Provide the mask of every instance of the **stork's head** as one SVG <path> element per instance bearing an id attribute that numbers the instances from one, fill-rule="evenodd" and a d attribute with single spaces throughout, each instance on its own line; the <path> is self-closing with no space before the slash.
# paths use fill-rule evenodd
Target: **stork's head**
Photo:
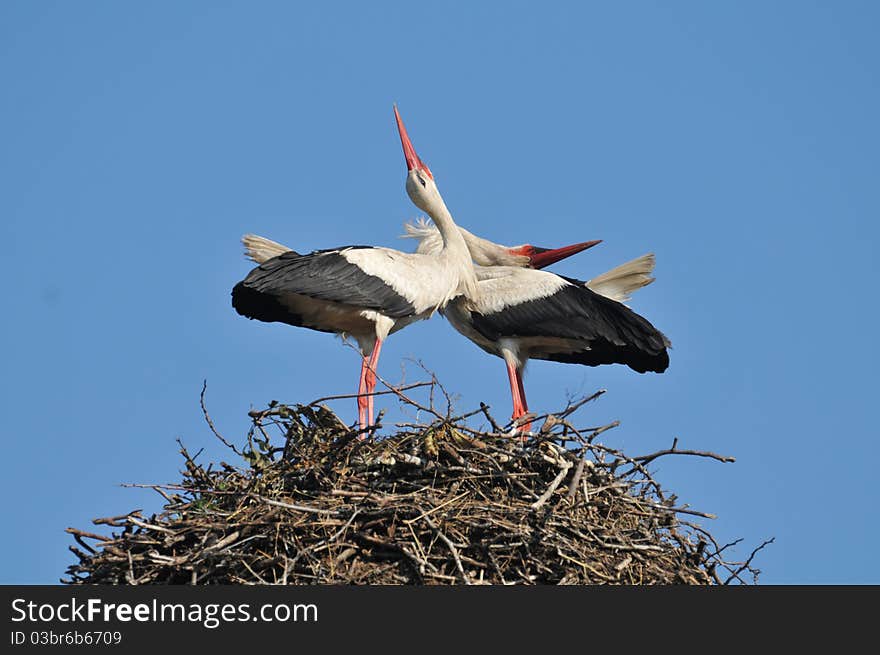
<path id="1" fill-rule="evenodd" d="M 473 261 L 480 266 L 500 266 L 527 267 L 540 269 L 601 243 L 601 240 L 589 241 L 554 249 L 544 248 L 528 244 L 513 247 L 494 243 L 475 235 L 463 227 L 457 226 L 464 239 Z M 404 224 L 405 234 L 400 236 L 419 240 L 416 252 L 423 254 L 436 255 L 443 249 L 443 240 L 437 226 L 424 218 L 419 218 L 413 223 Z"/>
<path id="2" fill-rule="evenodd" d="M 529 244 L 513 247 L 503 246 L 475 236 L 466 230 L 459 228 L 472 257 L 477 264 L 485 266 L 510 266 L 529 267 L 537 269 L 543 268 L 600 243 L 600 240 L 585 242 L 554 249 L 543 248 Z M 415 205 L 430 215 L 434 215 L 433 211 L 444 204 L 430 170 L 417 154 L 395 104 L 394 112 L 408 170 L 406 189 L 408 194 Z M 408 236 L 421 239 L 418 252 L 433 254 L 440 251 L 444 244 L 437 227 L 422 222 L 421 227 L 407 226 Z"/>
<path id="3" fill-rule="evenodd" d="M 506 249 L 509 254 L 515 257 L 524 258 L 521 265 L 537 269 L 541 269 L 554 263 L 601 243 L 601 240 L 589 241 L 553 249 L 544 248 L 528 244 L 523 245 Z"/>
<path id="4" fill-rule="evenodd" d="M 407 192 L 414 204 L 424 211 L 429 212 L 442 201 L 431 171 L 422 161 L 417 154 L 409 138 L 396 106 L 394 110 L 408 171 L 406 186 Z"/>

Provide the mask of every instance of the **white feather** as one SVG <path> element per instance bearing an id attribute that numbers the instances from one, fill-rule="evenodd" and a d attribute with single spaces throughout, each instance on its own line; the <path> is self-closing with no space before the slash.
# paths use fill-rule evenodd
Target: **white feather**
<path id="1" fill-rule="evenodd" d="M 486 267 L 476 266 L 475 270 L 478 280 L 479 294 L 476 299 L 459 299 L 458 302 L 466 302 L 470 309 L 481 314 L 490 314 L 502 311 L 506 307 L 551 296 L 563 287 L 570 285 L 566 280 L 552 273 L 533 269 L 513 267 Z"/>
<path id="2" fill-rule="evenodd" d="M 348 261 L 357 266 L 365 273 L 379 278 L 401 296 L 407 299 L 413 306 L 417 314 L 431 314 L 438 309 L 442 309 L 454 297 L 461 295 L 472 297 L 478 296 L 476 289 L 467 289 L 468 279 L 461 276 L 456 266 L 450 265 L 448 256 L 445 250 L 438 255 L 428 255 L 417 253 L 405 253 L 391 249 L 379 247 L 341 250 L 340 254 Z M 469 278 L 476 285 L 472 274 Z"/>
<path id="3" fill-rule="evenodd" d="M 253 234 L 245 234 L 241 240 L 245 250 L 245 256 L 256 263 L 261 264 L 292 249 L 269 239 Z"/>
<path id="4" fill-rule="evenodd" d="M 616 301 L 623 303 L 629 300 L 633 292 L 653 282 L 655 278 L 651 276 L 655 266 L 655 257 L 652 252 L 625 263 L 598 276 L 586 282 L 586 286 L 596 293 Z"/>
<path id="5" fill-rule="evenodd" d="M 403 238 L 419 239 L 416 252 L 428 254 L 433 251 L 439 252 L 442 245 L 442 239 L 438 229 L 429 220 L 424 217 L 418 217 L 415 222 L 409 223 L 404 223 L 404 227 L 405 233 L 399 236 Z"/>

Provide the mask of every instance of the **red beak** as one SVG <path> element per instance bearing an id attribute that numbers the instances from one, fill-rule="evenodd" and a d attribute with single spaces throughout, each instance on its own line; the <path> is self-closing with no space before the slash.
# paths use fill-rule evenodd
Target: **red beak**
<path id="1" fill-rule="evenodd" d="M 398 130 L 401 140 L 408 170 L 419 170 L 423 171 L 433 180 L 433 175 L 426 165 L 420 160 L 408 135 L 405 127 L 395 104 L 394 109 Z"/>
<path id="2" fill-rule="evenodd" d="M 556 249 L 549 249 L 528 245 L 510 250 L 513 254 L 529 256 L 531 268 L 540 269 L 601 243 L 601 239 L 571 245 Z"/>

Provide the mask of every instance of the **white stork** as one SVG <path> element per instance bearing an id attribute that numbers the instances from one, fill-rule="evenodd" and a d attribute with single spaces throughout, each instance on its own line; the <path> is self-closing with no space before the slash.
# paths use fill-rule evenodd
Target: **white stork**
<path id="1" fill-rule="evenodd" d="M 474 299 L 458 298 L 448 305 L 443 313 L 455 329 L 486 351 L 505 360 L 511 388 L 514 422 L 528 413 L 523 381 L 524 365 L 531 358 L 594 366 L 615 363 L 624 364 L 641 373 L 649 371 L 661 373 L 668 367 L 669 340 L 648 321 L 623 305 L 634 291 L 654 281 L 651 275 L 656 261 L 652 253 L 632 260 L 586 282 L 542 271 L 512 266 L 475 266 L 480 294 Z M 433 252 L 442 244 L 441 235 L 424 220 L 415 225 L 406 225 L 407 237 L 420 239 L 417 251 L 426 254 Z M 511 248 L 480 239 L 482 261 L 474 257 L 478 264 L 490 262 L 503 256 Z M 522 422 L 522 429 L 530 430 L 530 422 Z"/>
<path id="2" fill-rule="evenodd" d="M 232 303 L 237 312 L 249 318 L 270 322 L 278 322 L 354 337 L 363 356 L 358 391 L 359 424 L 362 431 L 374 422 L 372 395 L 376 382 L 376 367 L 382 344 L 388 335 L 445 307 L 452 298 L 462 295 L 475 299 L 477 292 L 476 278 L 467 246 L 437 188 L 430 170 L 418 157 L 395 106 L 394 112 L 408 170 L 406 189 L 412 201 L 432 219 L 442 237 L 441 247 L 431 254 L 407 253 L 383 247 L 349 246 L 302 255 L 291 251 L 270 259 L 253 270 L 232 289 Z"/>
<path id="3" fill-rule="evenodd" d="M 525 268 L 541 268 L 599 242 L 593 241 L 553 250 L 528 245 L 513 247 L 500 245 L 474 235 L 459 226 L 474 262 L 481 265 L 476 267 L 480 300 L 475 305 L 462 298 L 454 299 L 443 313 L 456 329 L 487 352 L 503 358 L 507 364 L 514 407 L 513 420 L 529 413 L 522 379 L 525 363 L 529 358 L 546 359 L 591 365 L 623 363 L 640 372 L 650 370 L 662 372 L 668 364 L 668 340 L 645 320 L 621 304 L 629 299 L 633 292 L 653 282 L 654 254 L 645 254 L 585 282 Z M 419 239 L 417 253 L 430 254 L 442 248 L 442 237 L 436 227 L 421 219 L 417 224 L 405 224 L 405 237 Z M 242 240 L 248 257 L 259 263 L 289 250 L 285 245 L 254 235 L 246 235 Z M 588 291 L 583 293 L 572 287 L 585 287 Z M 521 427 L 527 431 L 531 425 L 526 421 Z M 490 268 L 493 263 L 507 264 Z"/>
<path id="4" fill-rule="evenodd" d="M 539 270 L 506 267 L 476 267 L 480 296 L 471 299 L 457 298 L 445 308 L 444 314 L 454 328 L 487 352 L 503 358 L 506 363 L 513 401 L 513 421 L 529 413 L 523 383 L 523 370 L 528 359 L 540 359 L 593 366 L 617 363 L 624 364 L 638 372 L 664 372 L 669 364 L 668 352 L 669 340 L 648 321 L 621 303 L 591 290 L 591 284 Z M 530 422 L 524 420 L 521 427 L 530 431 Z"/>

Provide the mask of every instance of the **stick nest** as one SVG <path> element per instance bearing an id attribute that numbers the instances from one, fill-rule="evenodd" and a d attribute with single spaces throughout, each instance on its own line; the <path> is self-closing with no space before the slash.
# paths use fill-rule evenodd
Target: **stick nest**
<path id="1" fill-rule="evenodd" d="M 689 455 L 730 462 L 734 459 L 710 453 L 673 448 L 633 457 L 599 443 L 597 437 L 618 424 L 576 429 L 570 415 L 602 391 L 534 421 L 541 429 L 524 439 L 500 428 L 484 406 L 468 415 L 453 416 L 450 402 L 445 413 L 411 399 L 403 392 L 420 384 L 391 390 L 426 420 L 398 424 L 393 436 L 363 439 L 320 400 L 308 405 L 271 404 L 265 409 L 248 413 L 252 422 L 244 450 L 237 449 L 218 433 L 205 410 L 210 429 L 246 462 L 246 466 L 203 465 L 180 444 L 185 468 L 180 484 L 149 485 L 165 498 L 162 512 L 147 517 L 139 510 L 93 522 L 115 528 L 109 536 L 68 528 L 79 545 L 70 547 L 79 560 L 69 567 L 64 582 L 71 584 L 488 584 L 716 584 L 745 582 L 758 547 L 745 562 L 725 562 L 724 550 L 707 531 L 689 520 L 714 517 L 681 505 L 654 480 L 648 465 L 662 455 Z M 469 428 L 466 419 L 481 413 L 487 427 Z"/>

